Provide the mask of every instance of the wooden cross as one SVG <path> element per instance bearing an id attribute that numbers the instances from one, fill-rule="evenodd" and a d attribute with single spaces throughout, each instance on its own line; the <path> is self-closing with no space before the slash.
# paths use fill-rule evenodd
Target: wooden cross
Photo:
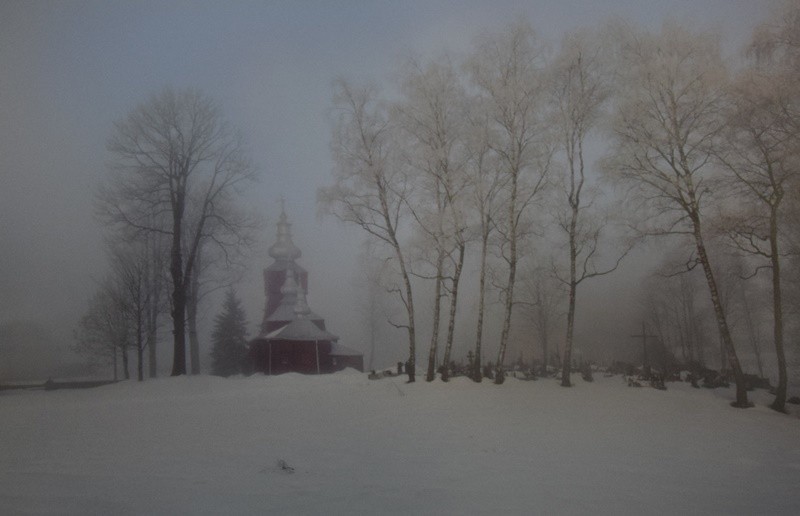
<path id="1" fill-rule="evenodd" d="M 647 347 L 647 338 L 657 338 L 657 335 L 648 335 L 646 331 L 646 327 L 644 322 L 642 322 L 642 330 L 641 334 L 637 335 L 631 335 L 632 338 L 642 338 L 643 367 L 644 377 L 649 378 L 651 374 L 651 367 L 649 361 Z"/>

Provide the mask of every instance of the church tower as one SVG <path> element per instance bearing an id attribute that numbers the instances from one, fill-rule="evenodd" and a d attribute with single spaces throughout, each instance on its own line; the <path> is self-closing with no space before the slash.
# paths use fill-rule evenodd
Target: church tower
<path id="1" fill-rule="evenodd" d="M 283 198 L 281 200 L 281 211 L 277 225 L 277 236 L 276 241 L 269 249 L 269 255 L 275 260 L 263 271 L 266 302 L 261 329 L 265 333 L 274 329 L 274 325 L 270 323 L 270 318 L 280 307 L 285 295 L 290 297 L 287 302 L 294 306 L 297 288 L 302 288 L 305 293 L 308 288 L 308 272 L 294 261 L 302 255 L 301 250 L 294 245 L 291 236 L 291 225 L 286 214 Z"/>

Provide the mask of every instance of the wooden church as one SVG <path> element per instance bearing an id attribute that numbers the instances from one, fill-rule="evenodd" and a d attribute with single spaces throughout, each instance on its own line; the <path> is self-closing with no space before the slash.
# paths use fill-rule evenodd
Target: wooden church
<path id="1" fill-rule="evenodd" d="M 295 262 L 302 254 L 292 241 L 289 224 L 283 204 L 277 226 L 277 240 L 268 250 L 273 262 L 264 271 L 264 283 L 266 299 L 264 314 L 260 334 L 249 343 L 249 357 L 253 371 L 271 375 L 292 372 L 311 374 L 331 373 L 348 367 L 363 371 L 363 354 L 339 344 L 337 336 L 327 331 L 324 319 L 310 310 L 306 300 L 308 285 L 308 272 Z"/>

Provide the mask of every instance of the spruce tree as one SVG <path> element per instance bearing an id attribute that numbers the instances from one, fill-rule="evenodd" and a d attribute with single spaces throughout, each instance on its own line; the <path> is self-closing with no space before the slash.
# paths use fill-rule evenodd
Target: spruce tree
<path id="1" fill-rule="evenodd" d="M 220 376 L 228 376 L 242 372 L 242 366 L 246 353 L 247 324 L 244 311 L 239 300 L 236 295 L 235 291 L 231 289 L 226 294 L 222 311 L 215 319 L 215 324 L 212 334 L 212 374 Z"/>

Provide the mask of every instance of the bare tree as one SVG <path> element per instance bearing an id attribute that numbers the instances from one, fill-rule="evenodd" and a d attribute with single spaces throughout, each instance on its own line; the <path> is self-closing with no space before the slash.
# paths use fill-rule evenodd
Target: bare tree
<path id="1" fill-rule="evenodd" d="M 518 245 L 524 229 L 525 216 L 535 197 L 545 185 L 545 179 L 549 170 L 551 151 L 545 145 L 546 140 L 541 107 L 544 70 L 543 52 L 529 24 L 521 21 L 498 34 L 488 36 L 480 42 L 468 65 L 472 82 L 479 92 L 477 102 L 484 104 L 490 121 L 491 148 L 499 157 L 503 177 L 505 216 L 494 224 L 503 237 L 502 256 L 508 267 L 507 278 L 503 287 L 504 305 L 504 317 L 497 358 L 498 373 L 495 378 L 496 383 L 502 383 L 504 376 L 502 369 L 511 326 L 518 255 Z"/>
<path id="2" fill-rule="evenodd" d="M 159 291 L 152 288 L 151 282 L 153 275 L 150 250 L 145 242 L 135 241 L 112 241 L 109 245 L 109 254 L 113 278 L 117 285 L 115 292 L 118 297 L 117 304 L 122 311 L 122 315 L 126 318 L 125 327 L 130 329 L 129 342 L 136 354 L 137 364 L 137 380 L 141 382 L 144 378 L 144 354 L 148 344 L 149 318 L 154 311 L 154 306 L 160 306 Z"/>
<path id="3" fill-rule="evenodd" d="M 113 371 L 113 380 L 118 380 L 118 356 L 122 357 L 122 370 L 125 379 L 130 379 L 128 354 L 131 332 L 128 314 L 123 303 L 124 295 L 120 291 L 119 284 L 113 276 L 109 276 L 100 285 L 98 289 L 89 301 L 87 312 L 80 319 L 75 335 L 75 351 L 100 364 L 111 364 Z"/>
<path id="4" fill-rule="evenodd" d="M 233 288 L 242 278 L 246 269 L 246 265 L 255 241 L 254 233 L 263 227 L 263 222 L 257 214 L 229 202 L 220 202 L 216 207 L 218 213 L 224 215 L 206 221 L 206 226 L 197 250 L 195 266 L 188 286 L 187 303 L 187 324 L 189 343 L 190 372 L 194 375 L 201 373 L 200 356 L 200 343 L 197 321 L 201 314 L 201 303 L 209 296 L 219 291 Z M 188 219 L 193 224 L 198 219 L 195 208 L 198 204 L 193 202 Z M 218 245 L 219 240 L 224 237 L 236 245 Z M 220 219 L 226 221 L 224 225 L 219 223 Z"/>
<path id="5" fill-rule="evenodd" d="M 411 59 L 407 62 L 401 86 L 402 100 L 396 103 L 392 112 L 401 135 L 405 136 L 402 153 L 420 187 L 416 189 L 417 195 L 409 199 L 409 208 L 422 231 L 432 243 L 435 255 L 433 279 L 435 283 L 433 309 L 433 326 L 426 379 L 431 382 L 435 377 L 435 370 L 442 299 L 449 279 L 450 303 L 447 337 L 443 362 L 445 371 L 449 362 L 458 297 L 458 286 L 464 258 L 466 243 L 464 238 L 465 222 L 461 213 L 460 198 L 465 190 L 466 180 L 465 170 L 466 154 L 462 129 L 466 112 L 466 98 L 458 76 L 448 56 L 424 63 Z M 452 273 L 446 272 L 448 261 L 452 261 Z M 441 379 L 448 379 L 446 371 Z"/>
<path id="6" fill-rule="evenodd" d="M 169 301 L 166 295 L 166 288 L 168 280 L 166 266 L 169 250 L 168 241 L 163 234 L 155 232 L 146 232 L 139 236 L 144 239 L 144 244 L 145 251 L 148 255 L 145 282 L 145 287 L 150 293 L 150 301 L 145 315 L 146 323 L 146 347 L 148 351 L 148 376 L 154 379 L 157 375 L 157 356 L 158 334 L 162 324 L 162 316 L 167 315 L 169 311 Z"/>
<path id="7" fill-rule="evenodd" d="M 318 191 L 318 198 L 321 208 L 345 222 L 357 225 L 373 238 L 390 247 L 403 285 L 391 287 L 404 304 L 407 319 L 404 323 L 390 322 L 394 327 L 406 328 L 409 345 L 409 357 L 407 365 L 409 382 L 415 381 L 416 354 L 414 306 L 410 272 L 400 242 L 400 233 L 411 188 L 406 172 L 399 164 L 385 107 L 379 104 L 375 89 L 367 87 L 355 88 L 344 81 L 337 81 L 334 97 L 335 115 L 332 142 L 332 151 L 335 163 L 334 184 Z"/>
<path id="8" fill-rule="evenodd" d="M 799 100 L 795 85 L 782 80 L 781 72 L 773 73 L 763 67 L 746 70 L 734 84 L 724 137 L 725 144 L 716 154 L 719 161 L 732 178 L 732 186 L 740 200 L 728 216 L 727 224 L 731 240 L 740 251 L 762 259 L 754 273 L 767 268 L 771 271 L 773 325 L 773 338 L 778 364 L 778 383 L 775 400 L 770 407 L 784 413 L 788 382 L 786 355 L 784 349 L 783 299 L 781 278 L 782 252 L 780 246 L 780 231 L 783 225 L 782 210 L 786 191 L 799 174 L 795 162 L 800 141 L 797 132 L 790 127 L 793 121 L 787 120 L 787 108 Z"/>
<path id="9" fill-rule="evenodd" d="M 651 216 L 641 231 L 651 235 L 683 235 L 692 239 L 696 255 L 691 258 L 688 267 L 702 266 L 719 330 L 736 383 L 736 399 L 732 405 L 743 408 L 749 406 L 743 374 L 731 335 L 705 239 L 704 226 L 704 208 L 709 196 L 715 192 L 710 180 L 711 169 L 710 160 L 723 125 L 721 114 L 724 87 L 727 77 L 716 40 L 713 36 L 696 34 L 667 23 L 659 34 L 637 33 L 628 39 L 623 47 L 619 94 L 613 125 L 615 139 L 608 169 L 630 187 L 630 193 L 645 205 Z"/>
<path id="10" fill-rule="evenodd" d="M 566 162 L 565 174 L 561 181 L 566 203 L 565 211 L 558 215 L 558 225 L 567 237 L 569 266 L 566 278 L 554 267 L 556 275 L 568 288 L 567 322 L 563 353 L 562 386 L 567 387 L 571 386 L 570 378 L 578 286 L 585 280 L 611 273 L 616 269 L 627 251 L 621 253 L 614 264 L 602 269 L 598 268 L 597 264 L 602 232 L 608 221 L 595 209 L 596 191 L 590 190 L 587 181 L 584 148 L 588 135 L 601 116 L 601 109 L 610 92 L 608 83 L 601 68 L 600 49 L 599 41 L 586 31 L 566 35 L 562 42 L 560 51 L 552 65 L 552 103 L 555 107 L 554 122 L 559 138 L 561 154 Z"/>
<path id="11" fill-rule="evenodd" d="M 127 117 L 115 123 L 115 130 L 107 145 L 113 157 L 111 179 L 99 195 L 100 209 L 111 222 L 145 231 L 159 232 L 171 236 L 169 268 L 172 285 L 173 358 L 172 375 L 186 374 L 186 317 L 187 299 L 200 245 L 211 221 L 227 230 L 224 234 L 215 234 L 214 244 L 224 247 L 237 245 L 241 233 L 218 207 L 240 192 L 244 184 L 254 179 L 255 172 L 246 156 L 242 139 L 223 119 L 219 109 L 213 101 L 198 91 L 189 89 L 176 92 L 167 88 L 130 112 Z M 168 225 L 152 225 L 153 214 L 163 214 L 170 220 Z M 195 203 L 196 219 L 190 228 L 186 221 L 190 203 Z"/>
<path id="12" fill-rule="evenodd" d="M 473 107 L 470 113 L 468 124 L 469 133 L 467 138 L 470 158 L 466 165 L 473 209 L 466 209 L 465 212 L 479 219 L 468 224 L 479 234 L 475 237 L 480 246 L 479 286 L 474 359 L 473 364 L 472 379 L 480 383 L 483 377 L 482 366 L 482 348 L 487 276 L 489 271 L 488 255 L 490 240 L 495 228 L 494 222 L 499 215 L 498 193 L 503 186 L 497 155 L 492 152 L 491 145 L 489 118 L 479 103 L 472 103 Z"/>

